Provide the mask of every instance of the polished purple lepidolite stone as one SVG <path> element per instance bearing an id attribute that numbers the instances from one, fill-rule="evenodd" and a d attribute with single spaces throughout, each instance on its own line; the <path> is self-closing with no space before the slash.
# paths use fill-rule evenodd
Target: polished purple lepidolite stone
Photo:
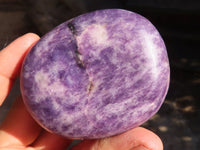
<path id="1" fill-rule="evenodd" d="M 166 49 L 163 41 L 160 35 L 156 29 L 148 20 L 136 13 L 119 9 L 108 9 L 106 10 L 100 10 L 81 15 L 63 23 L 42 37 L 27 55 L 22 66 L 21 77 L 21 90 L 24 101 L 29 111 L 35 120 L 47 130 L 69 138 L 102 138 L 118 134 L 140 125 L 147 120 L 158 111 L 166 95 L 169 84 L 169 64 Z"/>

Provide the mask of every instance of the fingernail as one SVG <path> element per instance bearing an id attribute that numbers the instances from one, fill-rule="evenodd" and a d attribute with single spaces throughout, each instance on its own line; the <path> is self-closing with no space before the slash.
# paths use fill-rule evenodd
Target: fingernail
<path id="1" fill-rule="evenodd" d="M 149 150 L 149 149 L 143 146 L 139 146 L 135 147 L 130 149 L 131 150 Z"/>

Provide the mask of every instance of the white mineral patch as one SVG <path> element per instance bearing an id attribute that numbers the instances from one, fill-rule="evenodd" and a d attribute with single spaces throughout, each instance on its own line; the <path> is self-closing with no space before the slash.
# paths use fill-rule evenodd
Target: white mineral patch
<path id="1" fill-rule="evenodd" d="M 106 43 L 108 38 L 107 36 L 107 32 L 105 28 L 103 26 L 99 25 L 93 25 L 92 29 L 90 29 L 90 36 L 94 43 L 99 46 L 103 46 L 101 45 Z"/>
<path id="2" fill-rule="evenodd" d="M 67 88 L 59 83 L 61 82 L 57 81 L 51 82 L 49 79 L 49 72 L 44 72 L 43 70 L 39 70 L 41 71 L 36 72 L 35 77 L 35 81 L 39 86 L 37 87 L 41 90 L 40 91 L 51 93 L 49 94 L 54 95 L 55 93 L 60 96 L 64 96 L 64 92 L 66 89 Z"/>
<path id="3" fill-rule="evenodd" d="M 43 70 L 39 70 L 41 71 L 37 71 L 35 74 L 34 79 L 35 77 L 35 82 L 38 83 L 39 86 L 40 84 L 39 88 L 43 89 L 47 87 L 48 87 L 49 81 L 48 75 L 50 74 L 44 72 Z"/>
<path id="4" fill-rule="evenodd" d="M 83 47 L 87 47 L 90 46 L 94 50 L 95 48 L 95 52 L 91 51 L 89 52 L 93 54 L 94 55 L 98 55 L 102 49 L 106 48 L 108 46 L 109 42 L 107 32 L 105 26 L 96 24 L 95 24 L 88 26 L 82 33 L 81 35 L 77 37 L 77 41 L 80 49 L 83 45 Z M 87 39 L 85 38 L 86 36 L 87 38 Z"/>
<path id="5" fill-rule="evenodd" d="M 145 53 L 148 59 L 148 60 L 152 60 L 148 62 L 150 63 L 147 64 L 152 66 L 153 67 L 149 67 L 147 68 L 152 68 L 152 75 L 158 75 L 158 71 L 157 66 L 158 62 L 156 61 L 160 59 L 156 58 L 158 57 L 158 52 L 157 54 L 158 49 L 156 45 L 153 43 L 153 39 L 154 37 L 155 36 L 151 35 L 145 31 L 143 30 L 141 30 L 140 33 L 141 34 L 143 38 L 141 42 L 143 46 L 144 53 Z M 157 76 L 154 77 L 157 78 Z M 154 34 L 153 32 L 152 34 Z"/>

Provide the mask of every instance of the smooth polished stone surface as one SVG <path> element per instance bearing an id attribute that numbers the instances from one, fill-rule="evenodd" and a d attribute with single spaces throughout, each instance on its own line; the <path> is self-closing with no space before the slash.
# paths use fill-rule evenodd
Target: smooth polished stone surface
<path id="1" fill-rule="evenodd" d="M 169 84 L 169 64 L 166 49 L 163 41 L 160 35 L 154 26 L 146 19 L 138 14 L 129 11 L 118 9 L 109 9 L 92 12 L 82 15 L 65 22 L 54 29 L 41 38 L 41 39 L 31 50 L 26 57 L 22 68 L 21 77 L 21 89 L 24 101 L 29 111 L 39 124 L 48 130 L 69 138 L 100 138 L 115 135 L 140 125 L 156 113 L 160 107 L 166 95 Z"/>

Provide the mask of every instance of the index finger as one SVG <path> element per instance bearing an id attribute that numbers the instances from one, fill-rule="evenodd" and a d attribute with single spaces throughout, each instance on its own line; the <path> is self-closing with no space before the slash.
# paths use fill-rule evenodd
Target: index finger
<path id="1" fill-rule="evenodd" d="M 0 51 L 0 105 L 2 104 L 4 100 L 7 96 L 10 90 L 15 79 L 19 73 L 23 60 L 26 54 L 31 47 L 39 40 L 39 36 L 36 36 L 38 35 L 32 33 L 28 33 L 18 38 L 10 44 L 7 47 Z"/>

